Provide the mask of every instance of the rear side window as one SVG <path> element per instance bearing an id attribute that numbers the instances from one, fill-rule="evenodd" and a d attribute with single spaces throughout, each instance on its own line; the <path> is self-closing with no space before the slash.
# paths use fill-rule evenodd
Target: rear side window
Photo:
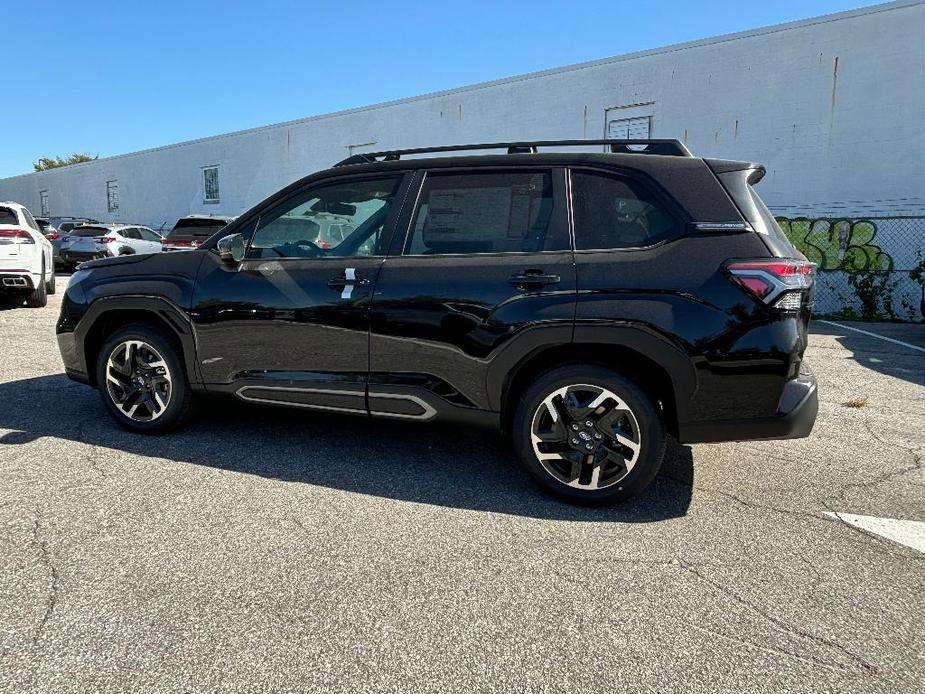
<path id="1" fill-rule="evenodd" d="M 23 208 L 23 214 L 26 220 L 26 224 L 37 231 L 40 229 L 28 209 Z"/>
<path id="2" fill-rule="evenodd" d="M 119 234 L 125 238 L 137 240 L 141 239 L 138 229 L 134 228 L 123 229 Z"/>
<path id="3" fill-rule="evenodd" d="M 770 237 L 770 242 L 781 255 L 785 257 L 799 257 L 801 254 L 794 247 L 791 242 L 780 227 L 775 218 L 764 202 L 752 186 L 748 184 L 748 191 L 764 230 Z"/>
<path id="4" fill-rule="evenodd" d="M 141 239 L 148 241 L 160 241 L 161 237 L 153 231 L 149 229 L 145 228 L 139 228 L 138 232 L 140 235 Z"/>
<path id="5" fill-rule="evenodd" d="M 419 205 L 414 218 L 413 229 L 406 253 L 411 255 L 496 253 L 503 252 L 531 252 L 567 249 L 568 239 L 551 232 L 554 202 L 551 171 L 531 171 L 460 174 L 428 174 L 421 192 Z"/>
<path id="6" fill-rule="evenodd" d="M 605 173 L 574 171 L 571 175 L 572 199 L 576 250 L 631 248 L 649 246 L 681 234 L 683 226 L 665 207 L 649 188 L 634 180 Z"/>
<path id="7" fill-rule="evenodd" d="M 15 211 L 12 208 L 0 207 L 0 224 L 13 225 L 19 225 L 19 221 Z"/>

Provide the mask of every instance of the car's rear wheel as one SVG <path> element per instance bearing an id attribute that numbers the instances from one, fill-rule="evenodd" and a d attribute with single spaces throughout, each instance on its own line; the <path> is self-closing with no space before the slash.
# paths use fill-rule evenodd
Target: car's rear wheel
<path id="1" fill-rule="evenodd" d="M 128 325 L 108 337 L 99 353 L 97 364 L 97 384 L 106 407 L 120 425 L 132 431 L 148 433 L 161 433 L 175 428 L 186 418 L 190 410 L 192 395 L 182 363 L 180 351 L 175 343 L 158 330 L 147 325 Z"/>
<path id="2" fill-rule="evenodd" d="M 43 260 L 41 267 L 41 279 L 36 283 L 36 287 L 27 295 L 26 302 L 27 306 L 36 308 L 45 307 L 47 302 L 46 268 Z"/>
<path id="3" fill-rule="evenodd" d="M 627 499 L 639 493 L 651 483 L 661 466 L 665 449 L 665 431 L 654 404 L 641 388 L 625 377 L 607 368 L 595 366 L 568 365 L 544 374 L 524 393 L 514 417 L 513 431 L 515 447 L 524 466 L 543 487 L 557 495 L 591 503 L 607 503 Z"/>
<path id="4" fill-rule="evenodd" d="M 56 292 L 56 277 L 54 265 L 53 263 L 51 269 L 49 273 L 50 277 L 46 284 L 46 293 L 49 295 L 54 295 Z"/>

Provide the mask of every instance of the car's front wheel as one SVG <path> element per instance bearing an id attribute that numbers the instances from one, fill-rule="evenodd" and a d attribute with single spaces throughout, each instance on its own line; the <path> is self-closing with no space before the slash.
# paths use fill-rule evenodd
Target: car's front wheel
<path id="1" fill-rule="evenodd" d="M 106 407 L 119 424 L 129 430 L 146 433 L 161 433 L 177 427 L 188 416 L 192 394 L 183 368 L 180 351 L 174 342 L 157 329 L 144 325 L 128 325 L 108 337 L 99 353 L 97 368 L 97 384 Z"/>
<path id="2" fill-rule="evenodd" d="M 513 431 L 515 447 L 524 466 L 547 490 L 570 499 L 592 503 L 607 503 L 627 499 L 639 493 L 651 483 L 661 466 L 666 444 L 664 427 L 653 402 L 634 382 L 607 368 L 596 366 L 568 365 L 544 374 L 523 394 L 514 418 Z"/>

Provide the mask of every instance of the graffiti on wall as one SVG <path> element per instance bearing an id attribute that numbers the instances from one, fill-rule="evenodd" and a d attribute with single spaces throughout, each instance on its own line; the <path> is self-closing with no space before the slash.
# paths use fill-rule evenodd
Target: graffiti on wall
<path id="1" fill-rule="evenodd" d="M 868 220 L 790 218 L 778 216 L 777 221 L 794 246 L 822 271 L 835 271 L 887 273 L 893 270 L 893 258 L 873 242 L 877 233 L 877 224 Z"/>

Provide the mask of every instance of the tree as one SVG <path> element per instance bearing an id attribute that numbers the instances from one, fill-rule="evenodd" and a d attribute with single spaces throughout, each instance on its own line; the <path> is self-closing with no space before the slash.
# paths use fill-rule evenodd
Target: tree
<path id="1" fill-rule="evenodd" d="M 99 155 L 92 156 L 88 153 L 75 153 L 65 157 L 41 157 L 38 161 L 34 162 L 34 170 L 37 172 L 95 160 Z"/>

